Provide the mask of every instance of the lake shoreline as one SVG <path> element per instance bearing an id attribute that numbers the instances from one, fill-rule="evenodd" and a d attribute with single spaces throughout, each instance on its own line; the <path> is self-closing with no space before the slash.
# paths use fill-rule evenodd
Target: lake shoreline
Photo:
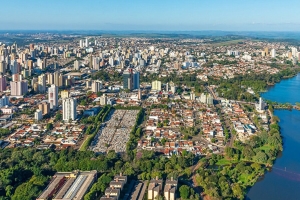
<path id="1" fill-rule="evenodd" d="M 300 72 L 297 75 L 283 79 L 274 87 L 269 88 L 266 93 L 261 93 L 261 96 L 265 99 L 275 102 L 281 102 L 280 105 L 274 106 L 274 113 L 280 120 L 279 124 L 280 128 L 280 134 L 283 139 L 282 143 L 283 145 L 283 151 L 279 152 L 271 168 L 266 168 L 267 170 L 262 177 L 258 179 L 256 183 L 251 187 L 247 191 L 246 199 L 256 200 L 265 199 L 297 199 L 300 194 L 299 188 L 300 186 L 300 167 L 300 156 L 294 153 L 299 149 L 300 141 L 300 134 L 298 134 L 298 130 L 300 130 L 300 107 L 294 104 L 300 101 L 300 96 L 298 93 L 300 86 Z M 289 105 L 283 105 L 285 101 L 289 101 Z"/>

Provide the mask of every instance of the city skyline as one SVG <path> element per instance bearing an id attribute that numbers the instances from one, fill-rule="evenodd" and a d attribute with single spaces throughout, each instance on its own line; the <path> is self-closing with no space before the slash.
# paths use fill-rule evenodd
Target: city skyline
<path id="1" fill-rule="evenodd" d="M 212 30 L 237 31 L 300 31 L 297 15 L 297 9 L 300 5 L 300 1 L 292 0 L 288 2 L 278 0 L 272 1 L 246 1 L 242 3 L 236 0 L 225 2 L 215 0 L 209 1 L 172 1 L 168 0 L 162 1 L 115 1 L 72 1 L 72 4 L 68 1 L 41 1 L 31 0 L 27 1 L 13 0 L 5 2 L 4 9 L 0 15 L 1 30 L 134 30 L 189 31 Z M 13 16 L 12 11 L 17 14 Z"/>

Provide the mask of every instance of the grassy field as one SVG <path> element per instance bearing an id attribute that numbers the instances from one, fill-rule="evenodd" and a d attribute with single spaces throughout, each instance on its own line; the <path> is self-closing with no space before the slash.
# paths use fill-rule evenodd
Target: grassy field
<path id="1" fill-rule="evenodd" d="M 217 160 L 219 161 L 215 164 L 221 166 L 223 165 L 227 165 L 237 163 L 237 161 L 231 160 L 229 160 L 225 158 L 224 158 L 220 160 Z"/>
<path id="2" fill-rule="evenodd" d="M 237 44 L 240 42 L 244 42 L 244 39 L 239 39 L 235 40 L 231 40 L 222 42 L 214 43 L 212 44 L 215 46 L 226 46 L 230 45 Z"/>
<path id="3" fill-rule="evenodd" d="M 268 145 L 263 145 L 265 146 L 260 147 L 260 149 L 266 152 L 267 151 L 271 150 L 272 148 L 272 147 Z"/>

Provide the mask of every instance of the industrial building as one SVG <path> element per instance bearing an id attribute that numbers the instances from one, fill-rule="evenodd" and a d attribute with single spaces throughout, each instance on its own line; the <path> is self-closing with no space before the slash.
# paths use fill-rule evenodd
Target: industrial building
<path id="1" fill-rule="evenodd" d="M 98 171 L 95 170 L 91 171 L 83 171 L 63 172 L 59 172 L 54 175 L 53 178 L 47 187 L 43 192 L 37 199 L 38 200 L 81 200 L 95 181 L 97 178 L 97 172 Z"/>

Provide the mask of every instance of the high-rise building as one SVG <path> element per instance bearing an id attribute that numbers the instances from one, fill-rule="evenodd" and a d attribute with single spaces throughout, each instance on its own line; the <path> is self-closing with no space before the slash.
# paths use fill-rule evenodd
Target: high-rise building
<path id="1" fill-rule="evenodd" d="M 111 57 L 109 59 L 109 65 L 113 67 L 114 67 L 114 59 L 115 58 Z"/>
<path id="2" fill-rule="evenodd" d="M 123 87 L 124 89 L 128 89 L 132 90 L 135 89 L 139 89 L 140 87 L 139 72 L 134 72 L 132 71 L 134 70 L 130 69 L 126 71 L 124 71 L 123 76 Z"/>
<path id="3" fill-rule="evenodd" d="M 276 51 L 277 50 L 273 49 L 271 51 L 271 57 L 274 58 L 276 57 Z"/>
<path id="4" fill-rule="evenodd" d="M 61 92 L 61 99 L 64 99 L 69 98 L 69 91 L 65 90 L 64 90 L 62 91 Z"/>
<path id="5" fill-rule="evenodd" d="M 103 94 L 100 98 L 100 105 L 106 105 L 107 103 L 107 99 L 106 94 Z"/>
<path id="6" fill-rule="evenodd" d="M 227 53 L 227 55 L 232 56 L 238 56 L 239 54 L 239 52 L 238 51 L 228 50 Z"/>
<path id="7" fill-rule="evenodd" d="M 211 94 L 206 94 L 202 93 L 200 96 L 200 102 L 204 103 L 205 104 L 212 105 L 213 103 L 213 96 L 212 98 Z"/>
<path id="8" fill-rule="evenodd" d="M 16 74 L 20 72 L 20 68 L 19 64 L 16 60 L 12 60 L 11 62 L 10 69 L 12 74 Z"/>
<path id="9" fill-rule="evenodd" d="M 92 65 L 94 70 L 99 70 L 99 62 L 100 64 L 99 60 L 100 61 L 99 57 L 94 57 L 93 60 Z"/>
<path id="10" fill-rule="evenodd" d="M 52 73 L 48 73 L 47 76 L 47 83 L 51 85 L 54 84 L 54 74 Z"/>
<path id="11" fill-rule="evenodd" d="M 12 77 L 12 81 L 19 81 L 23 80 L 23 78 L 22 74 L 13 74 Z"/>
<path id="12" fill-rule="evenodd" d="M 37 65 L 39 69 L 43 69 L 43 63 L 42 59 L 38 58 L 37 61 Z"/>
<path id="13" fill-rule="evenodd" d="M 25 79 L 29 77 L 30 75 L 31 77 L 31 71 L 29 70 L 23 69 L 21 73 L 21 74 L 24 78 Z"/>
<path id="14" fill-rule="evenodd" d="M 63 119 L 64 121 L 75 120 L 77 116 L 76 110 L 77 102 L 75 98 L 66 98 L 68 99 L 63 99 L 62 103 L 63 111 Z"/>
<path id="15" fill-rule="evenodd" d="M 50 109 L 54 109 L 54 108 L 58 107 L 58 87 L 56 85 L 52 84 L 51 87 L 48 88 L 48 100 L 50 105 Z"/>
<path id="16" fill-rule="evenodd" d="M 9 105 L 9 98 L 7 96 L 3 95 L 1 99 L 0 97 L 0 108 L 4 107 L 5 106 Z"/>
<path id="17" fill-rule="evenodd" d="M 41 110 L 43 115 L 45 115 L 49 113 L 50 111 L 50 104 L 47 102 L 42 102 L 42 103 L 38 105 L 39 110 Z"/>
<path id="18" fill-rule="evenodd" d="M 142 93 L 140 88 L 138 91 L 138 100 L 141 100 L 142 98 Z"/>
<path id="19" fill-rule="evenodd" d="M 7 86 L 6 77 L 1 75 L 0 76 L 0 92 L 1 92 L 5 91 Z"/>
<path id="20" fill-rule="evenodd" d="M 127 70 L 129 71 L 124 71 L 123 76 L 123 88 L 126 89 L 130 89 L 130 91 L 133 87 L 132 85 L 133 83 L 132 70 Z"/>
<path id="21" fill-rule="evenodd" d="M 63 75 L 58 71 L 57 71 L 53 73 L 54 75 L 54 84 L 59 87 L 61 87 L 63 84 Z"/>
<path id="22" fill-rule="evenodd" d="M 265 110 L 266 105 L 262 98 L 260 96 L 258 104 L 255 104 L 256 108 L 257 111 L 260 112 Z"/>
<path id="23" fill-rule="evenodd" d="M 133 89 L 139 89 L 140 87 L 140 76 L 139 72 L 134 72 L 133 75 Z"/>
<path id="24" fill-rule="evenodd" d="M 6 67 L 7 65 L 5 61 L 4 60 L 0 62 L 0 73 L 5 74 L 6 72 Z"/>
<path id="25" fill-rule="evenodd" d="M 47 66 L 47 60 L 48 59 L 44 58 L 42 64 L 42 69 L 45 69 Z"/>
<path id="26" fill-rule="evenodd" d="M 297 48 L 293 47 L 291 48 L 292 54 L 293 55 L 291 56 L 296 57 L 298 52 Z"/>
<path id="27" fill-rule="evenodd" d="M 33 66 L 33 61 L 32 60 L 28 60 L 27 63 L 28 69 L 31 70 L 32 70 Z"/>
<path id="28" fill-rule="evenodd" d="M 74 62 L 74 70 L 79 70 L 79 62 L 80 61 L 76 60 Z"/>
<path id="29" fill-rule="evenodd" d="M 58 48 L 55 47 L 53 50 L 53 55 L 58 55 Z"/>
<path id="30" fill-rule="evenodd" d="M 11 96 L 22 96 L 28 92 L 28 84 L 27 80 L 23 80 L 21 81 L 12 81 L 10 82 L 11 92 Z"/>
<path id="31" fill-rule="evenodd" d="M 196 93 L 192 92 L 190 94 L 190 100 L 195 100 L 195 94 Z"/>
<path id="32" fill-rule="evenodd" d="M 152 90 L 161 91 L 161 81 L 156 80 L 152 82 L 152 89 L 151 87 Z"/>
<path id="33" fill-rule="evenodd" d="M 85 40 L 85 46 L 88 47 L 89 46 L 88 39 L 87 37 Z"/>
<path id="34" fill-rule="evenodd" d="M 35 119 L 36 121 L 40 121 L 43 117 L 42 115 L 42 111 L 38 109 L 37 109 L 34 115 L 35 115 Z"/>
<path id="35" fill-rule="evenodd" d="M 30 50 L 34 50 L 34 44 L 30 44 Z"/>
<path id="36" fill-rule="evenodd" d="M 80 48 L 83 48 L 84 47 L 83 42 L 83 40 L 80 40 L 79 43 Z"/>
<path id="37" fill-rule="evenodd" d="M 45 93 L 46 91 L 46 78 L 45 74 L 40 74 L 42 75 L 38 76 L 38 92 L 41 93 Z"/>
<path id="38" fill-rule="evenodd" d="M 264 52 L 265 50 L 265 55 L 268 56 L 269 54 L 269 52 L 268 47 L 265 47 Z"/>
<path id="39" fill-rule="evenodd" d="M 102 88 L 102 82 L 98 81 L 92 81 L 92 86 L 91 84 L 92 88 L 92 92 L 96 92 L 95 93 L 99 92 Z"/>

